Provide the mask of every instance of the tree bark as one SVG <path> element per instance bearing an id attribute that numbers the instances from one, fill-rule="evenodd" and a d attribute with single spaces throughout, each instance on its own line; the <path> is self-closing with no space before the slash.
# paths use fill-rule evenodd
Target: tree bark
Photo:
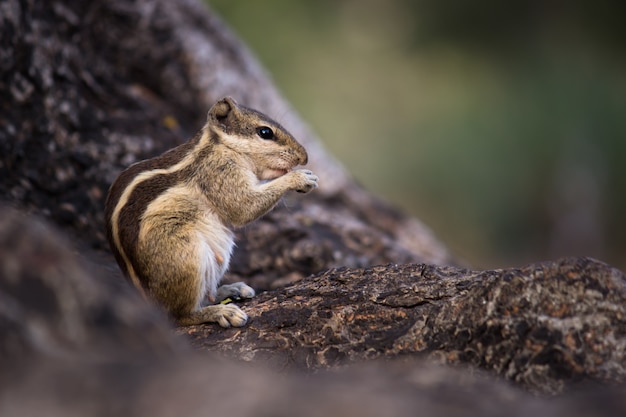
<path id="1" fill-rule="evenodd" d="M 389 265 L 365 269 L 334 269 L 304 280 L 296 285 L 261 295 L 243 306 L 252 319 L 246 329 L 221 330 L 213 326 L 196 326 L 180 329 L 180 333 L 189 335 L 194 346 L 227 354 L 240 359 L 269 361 L 279 367 L 312 370 L 372 359 L 421 354 L 448 364 L 462 364 L 489 370 L 534 392 L 559 393 L 569 383 L 581 380 L 621 382 L 626 375 L 626 276 L 617 270 L 589 258 L 570 258 L 517 269 L 478 271 L 421 264 Z"/>

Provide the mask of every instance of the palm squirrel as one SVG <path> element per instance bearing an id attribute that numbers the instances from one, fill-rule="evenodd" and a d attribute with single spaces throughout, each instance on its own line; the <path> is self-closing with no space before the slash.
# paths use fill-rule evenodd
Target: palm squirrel
<path id="1" fill-rule="evenodd" d="M 105 211 L 107 235 L 111 248 L 122 271 L 140 292 L 152 298 L 169 312 L 180 326 L 216 321 L 223 327 L 246 325 L 247 315 L 236 305 L 219 303 L 229 297 L 251 298 L 255 295 L 254 289 L 243 283 L 218 286 L 228 267 L 234 244 L 233 228 L 249 223 L 270 211 L 288 190 L 306 193 L 317 188 L 318 177 L 310 170 L 293 168 L 307 163 L 307 151 L 279 124 L 261 113 L 237 104 L 231 97 L 218 100 L 209 111 L 205 125 L 191 140 L 156 157 L 133 164 L 119 175 L 112 185 L 107 196 Z"/>

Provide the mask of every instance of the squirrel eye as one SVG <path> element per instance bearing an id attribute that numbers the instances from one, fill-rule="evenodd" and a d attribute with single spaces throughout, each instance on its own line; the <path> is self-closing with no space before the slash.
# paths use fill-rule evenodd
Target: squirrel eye
<path id="1" fill-rule="evenodd" d="M 269 139 L 274 139 L 274 133 L 272 129 L 266 126 L 262 126 L 257 128 L 257 133 L 262 139 L 271 140 Z"/>

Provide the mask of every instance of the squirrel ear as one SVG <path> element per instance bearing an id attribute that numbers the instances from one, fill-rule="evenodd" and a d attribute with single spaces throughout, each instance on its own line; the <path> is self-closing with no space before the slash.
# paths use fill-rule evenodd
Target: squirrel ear
<path id="1" fill-rule="evenodd" d="M 218 121 L 222 122 L 226 120 L 231 113 L 237 111 L 238 107 L 234 99 L 230 97 L 224 97 L 218 101 L 213 105 L 209 111 L 207 119 L 211 119 L 212 118 Z"/>

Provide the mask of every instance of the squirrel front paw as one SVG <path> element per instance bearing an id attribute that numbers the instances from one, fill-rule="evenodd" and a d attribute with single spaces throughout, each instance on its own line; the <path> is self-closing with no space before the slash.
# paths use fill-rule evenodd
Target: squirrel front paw
<path id="1" fill-rule="evenodd" d="M 318 177 L 312 171 L 305 169 L 300 169 L 291 172 L 297 176 L 296 184 L 294 190 L 301 193 L 307 193 L 318 187 Z"/>

